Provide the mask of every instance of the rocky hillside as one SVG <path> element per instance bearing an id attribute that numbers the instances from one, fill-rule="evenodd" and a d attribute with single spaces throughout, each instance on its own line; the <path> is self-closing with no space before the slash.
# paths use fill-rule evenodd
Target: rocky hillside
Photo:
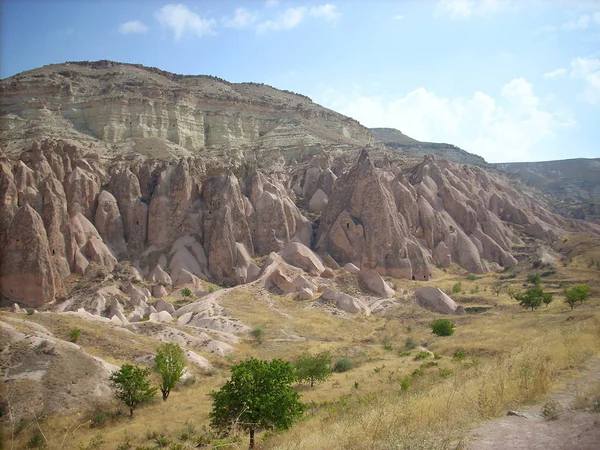
<path id="1" fill-rule="evenodd" d="M 485 167 L 491 167 L 482 157 L 465 151 L 451 144 L 442 143 L 422 142 L 416 140 L 404 134 L 399 130 L 391 128 L 369 128 L 376 141 L 393 150 L 400 150 L 408 156 L 411 157 L 423 158 L 426 154 L 432 154 L 440 159 L 444 159 L 462 164 L 467 164 Z"/>
<path id="2" fill-rule="evenodd" d="M 494 164 L 497 169 L 504 171 L 521 180 L 528 185 L 539 189 L 549 200 L 554 209 L 567 216 L 580 219 L 600 221 L 600 158 L 592 159 L 579 158 L 566 160 L 524 163 L 510 163 Z"/>
<path id="3" fill-rule="evenodd" d="M 265 274 L 264 255 L 284 250 L 290 241 L 298 243 L 293 259 L 301 269 L 310 259 L 313 275 L 327 272 L 323 262 L 333 268 L 347 263 L 388 276 L 429 280 L 433 266 L 446 267 L 456 263 L 469 272 L 480 273 L 517 264 L 512 250 L 531 237 L 549 243 L 572 231 L 599 231 L 592 224 L 566 219 L 549 211 L 534 199 L 512 188 L 507 179 L 476 166 L 438 160 L 431 154 L 415 165 L 378 144 L 371 145 L 372 134 L 353 120 L 318 106 L 305 97 L 256 84 L 232 84 L 215 78 L 180 76 L 145 67 L 105 62 L 71 63 L 45 67 L 2 80 L 2 142 L 6 144 L 0 161 L 0 281 L 3 300 L 37 308 L 72 295 L 69 280 L 97 271 L 110 275 L 132 266 L 132 276 L 155 282 L 157 293 L 185 286 L 202 293 L 202 280 L 224 284 L 244 284 Z M 95 308 L 102 314 L 116 315 L 114 309 Z M 149 312 L 141 307 L 138 320 Z M 283 277 L 279 284 L 290 290 Z"/>

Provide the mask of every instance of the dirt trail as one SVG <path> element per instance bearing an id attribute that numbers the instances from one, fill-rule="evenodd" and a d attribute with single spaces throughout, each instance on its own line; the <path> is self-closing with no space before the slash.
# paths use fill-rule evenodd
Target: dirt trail
<path id="1" fill-rule="evenodd" d="M 551 450 L 557 449 L 564 450 L 600 450 L 600 413 L 573 409 L 577 396 L 588 391 L 600 382 L 600 360 L 595 360 L 581 376 L 569 383 L 566 389 L 557 392 L 549 395 L 549 400 L 553 400 L 559 403 L 563 409 L 557 420 L 548 421 L 542 418 L 540 413 L 544 402 L 519 409 L 519 412 L 530 414 L 530 418 L 515 416 L 509 416 L 488 422 L 470 432 L 467 446 L 468 450 L 504 450 L 521 449 L 534 450 L 538 449 Z"/>

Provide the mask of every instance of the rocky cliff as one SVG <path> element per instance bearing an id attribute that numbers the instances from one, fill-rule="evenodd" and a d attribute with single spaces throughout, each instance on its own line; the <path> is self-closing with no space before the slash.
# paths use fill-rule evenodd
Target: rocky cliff
<path id="1" fill-rule="evenodd" d="M 233 84 L 211 77 L 186 77 L 134 65 L 100 62 L 60 64 L 20 74 L 1 81 L 1 138 L 4 147 L 0 159 L 0 292 L 4 300 L 38 308 L 68 294 L 65 279 L 87 275 L 93 270 L 120 271 L 124 262 L 132 263 L 134 275 L 175 287 L 186 285 L 200 288 L 202 279 L 224 284 L 254 281 L 260 270 L 258 257 L 283 250 L 292 240 L 314 250 L 330 268 L 348 263 L 389 276 L 429 280 L 433 266 L 446 267 L 454 263 L 471 272 L 479 273 L 516 264 L 512 251 L 525 235 L 550 243 L 570 231 L 599 231 L 593 225 L 560 217 L 510 186 L 506 178 L 478 167 L 437 160 L 429 155 L 416 165 L 399 159 L 384 147 L 372 143 L 372 135 L 355 121 L 314 104 L 306 97 L 255 84 Z"/>

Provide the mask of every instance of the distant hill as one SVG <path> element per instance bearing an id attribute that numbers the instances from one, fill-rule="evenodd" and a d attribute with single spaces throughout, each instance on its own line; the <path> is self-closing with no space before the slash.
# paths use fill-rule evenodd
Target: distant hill
<path id="1" fill-rule="evenodd" d="M 539 188 L 550 200 L 554 209 L 563 214 L 575 218 L 599 221 L 600 217 L 600 158 L 591 159 L 577 158 L 578 159 L 538 162 L 510 163 L 501 163 L 492 165 L 497 169 L 519 177 L 525 183 L 530 186 Z"/>
<path id="2" fill-rule="evenodd" d="M 439 158 L 463 164 L 468 164 L 483 167 L 488 167 L 490 166 L 482 157 L 465 151 L 451 144 L 442 143 L 422 142 L 416 140 L 404 134 L 399 130 L 391 128 L 369 128 L 376 141 L 381 143 L 392 149 L 398 149 L 410 156 L 421 158 L 427 154 L 432 154 Z"/>

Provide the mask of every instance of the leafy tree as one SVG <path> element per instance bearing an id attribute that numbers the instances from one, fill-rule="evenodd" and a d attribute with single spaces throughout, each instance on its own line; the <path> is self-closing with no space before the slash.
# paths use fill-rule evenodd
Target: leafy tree
<path id="1" fill-rule="evenodd" d="M 538 285 L 534 287 L 529 289 L 524 293 L 516 293 L 514 297 L 519 303 L 522 306 L 526 308 L 531 308 L 532 311 L 540 307 L 542 303 L 549 304 L 552 300 L 552 295 L 544 292 Z"/>
<path id="2" fill-rule="evenodd" d="M 576 285 L 569 289 L 565 289 L 565 298 L 566 296 L 565 302 L 569 304 L 573 310 L 577 301 L 582 302 L 589 297 L 589 285 Z"/>
<path id="3" fill-rule="evenodd" d="M 330 365 L 331 365 L 331 355 L 327 352 L 324 352 L 314 355 L 308 353 L 304 353 L 295 361 L 294 365 L 299 382 L 310 382 L 310 386 L 313 387 L 315 382 L 322 382 L 331 376 L 332 372 Z"/>
<path id="4" fill-rule="evenodd" d="M 156 369 L 161 377 L 161 382 L 160 389 L 162 393 L 162 397 L 163 401 L 166 401 L 172 388 L 174 388 L 176 384 L 183 374 L 185 370 L 185 359 L 183 350 L 176 344 L 166 343 L 157 349 L 155 360 Z"/>
<path id="5" fill-rule="evenodd" d="M 149 382 L 146 378 L 150 373 L 150 369 L 146 369 L 130 365 L 123 365 L 120 370 L 112 373 L 109 379 L 115 391 L 117 398 L 125 403 L 129 408 L 131 418 L 135 408 L 141 403 L 151 400 L 156 394 L 157 388 L 150 386 Z"/>
<path id="6" fill-rule="evenodd" d="M 431 324 L 432 332 L 438 336 L 449 336 L 453 334 L 455 330 L 455 326 L 454 323 L 447 319 L 437 319 Z"/>
<path id="7" fill-rule="evenodd" d="M 505 289 L 505 284 L 500 282 L 497 282 L 493 284 L 491 288 L 492 292 L 497 296 Z"/>
<path id="8" fill-rule="evenodd" d="M 214 391 L 210 394 L 213 398 L 213 408 L 209 415 L 212 427 L 222 431 L 229 430 L 233 427 L 238 426 L 250 433 L 250 448 L 254 449 L 254 431 L 264 428 L 288 429 L 298 417 L 302 415 L 305 406 L 299 401 L 299 395 L 290 385 L 297 380 L 294 368 L 290 363 L 277 359 L 268 361 L 251 358 L 234 365 L 231 369 L 231 378 L 218 392 Z"/>

